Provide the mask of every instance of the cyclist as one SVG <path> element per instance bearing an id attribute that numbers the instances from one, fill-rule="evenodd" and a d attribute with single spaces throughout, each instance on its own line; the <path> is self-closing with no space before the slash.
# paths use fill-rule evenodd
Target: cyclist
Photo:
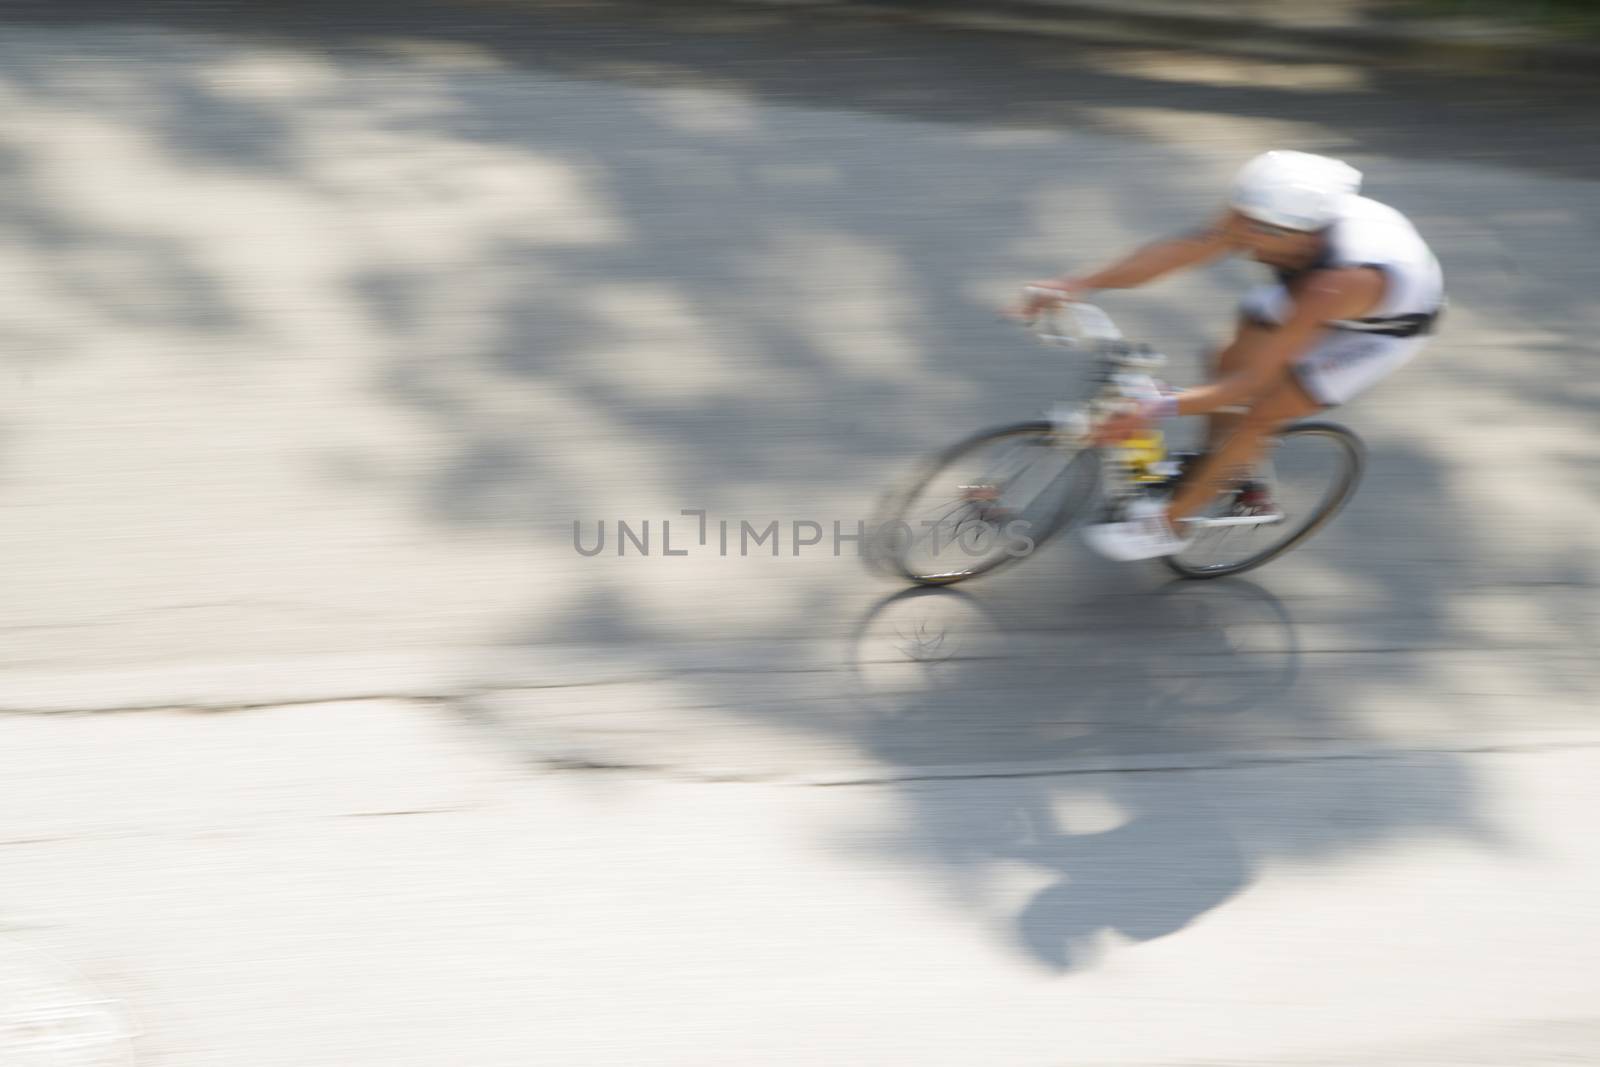
<path id="1" fill-rule="evenodd" d="M 1154 420 L 1182 415 L 1210 415 L 1206 454 L 1179 483 L 1170 501 L 1139 501 L 1129 507 L 1123 521 L 1098 524 L 1084 531 L 1089 544 L 1111 559 L 1130 560 L 1173 554 L 1188 546 L 1180 522 L 1205 508 L 1219 492 L 1236 489 L 1276 429 L 1290 421 L 1348 401 L 1415 356 L 1431 334 L 1443 303 L 1442 276 L 1436 259 L 1410 222 L 1395 209 L 1358 195 L 1362 174 L 1339 160 L 1295 151 L 1269 151 L 1250 161 L 1237 174 L 1227 210 L 1204 230 L 1152 244 L 1094 273 L 1032 283 L 1016 312 L 1029 319 L 1050 304 L 1081 299 L 1096 290 L 1135 287 L 1167 274 L 1241 253 L 1274 269 L 1278 280 L 1252 290 L 1243 301 L 1234 339 L 1218 352 L 1211 384 L 1167 396 L 1107 420 L 1097 431 L 1100 444 L 1142 433 Z M 1247 407 L 1241 415 L 1221 413 L 1220 408 Z"/>

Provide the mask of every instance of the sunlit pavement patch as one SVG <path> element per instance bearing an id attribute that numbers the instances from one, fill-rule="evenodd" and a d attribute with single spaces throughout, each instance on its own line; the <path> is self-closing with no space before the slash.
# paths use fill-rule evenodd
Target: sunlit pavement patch
<path id="1" fill-rule="evenodd" d="M 8 1067 L 132 1067 L 135 1062 L 131 1045 L 133 1030 L 118 1003 L 105 997 L 59 961 L 9 939 L 0 939 L 0 1063 Z"/>

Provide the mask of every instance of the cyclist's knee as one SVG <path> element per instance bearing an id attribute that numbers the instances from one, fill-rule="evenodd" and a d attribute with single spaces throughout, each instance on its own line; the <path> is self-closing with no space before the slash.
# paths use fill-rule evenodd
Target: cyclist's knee
<path id="1" fill-rule="evenodd" d="M 1253 430 L 1260 432 L 1269 432 L 1318 410 L 1320 406 L 1309 398 L 1297 381 L 1290 375 L 1278 385 L 1259 396 L 1242 417 L 1245 424 Z"/>
<path id="2" fill-rule="evenodd" d="M 1214 353 L 1211 361 L 1214 374 L 1219 378 L 1240 372 L 1248 366 L 1251 354 L 1270 332 L 1271 328 L 1259 322 L 1246 318 L 1240 318 L 1234 336 L 1228 344 Z"/>

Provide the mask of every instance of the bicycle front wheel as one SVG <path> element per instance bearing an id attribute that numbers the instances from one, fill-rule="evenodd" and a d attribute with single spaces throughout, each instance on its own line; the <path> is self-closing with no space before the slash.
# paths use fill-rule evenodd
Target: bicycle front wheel
<path id="1" fill-rule="evenodd" d="M 1309 538 L 1337 514 L 1354 492 L 1364 468 L 1364 448 L 1354 433 L 1335 423 L 1311 421 L 1292 425 L 1279 434 L 1262 463 L 1260 472 L 1269 489 L 1275 510 L 1274 521 L 1257 523 L 1233 519 L 1225 513 L 1231 502 L 1231 494 L 1224 494 L 1213 508 L 1197 517 L 1203 520 L 1230 520 L 1237 524 L 1201 525 L 1189 549 L 1162 559 L 1172 571 L 1185 578 L 1213 578 L 1239 574 L 1271 561 Z"/>
<path id="2" fill-rule="evenodd" d="M 925 462 L 886 502 L 875 525 L 874 557 L 908 580 L 929 585 L 949 584 L 992 572 L 1028 555 L 1057 533 L 1093 497 L 1099 478 L 1099 454 L 1062 441 L 1050 422 L 1036 421 L 984 431 L 954 445 Z"/>

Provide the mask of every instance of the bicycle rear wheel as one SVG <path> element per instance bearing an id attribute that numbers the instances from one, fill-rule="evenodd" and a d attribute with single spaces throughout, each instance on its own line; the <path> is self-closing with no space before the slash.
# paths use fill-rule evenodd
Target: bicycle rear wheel
<path id="1" fill-rule="evenodd" d="M 1236 575 L 1267 563 L 1307 539 L 1336 515 L 1354 492 L 1364 468 L 1364 448 L 1354 433 L 1336 423 L 1312 421 L 1292 425 L 1279 434 L 1260 467 L 1279 517 L 1272 522 L 1253 523 L 1245 520 L 1236 525 L 1202 526 L 1188 549 L 1162 559 L 1171 570 L 1185 578 L 1212 578 Z M 1203 520 L 1233 519 L 1227 513 L 1232 503 L 1231 494 L 1223 494 L 1212 508 L 1196 518 Z"/>
<path id="2" fill-rule="evenodd" d="M 1050 422 L 1041 421 L 1016 424 L 978 433 L 929 459 L 886 501 L 875 524 L 873 557 L 910 581 L 932 585 L 949 584 L 991 572 L 1025 557 L 1054 535 L 1093 497 L 1099 478 L 1099 453 L 1063 443 Z"/>

